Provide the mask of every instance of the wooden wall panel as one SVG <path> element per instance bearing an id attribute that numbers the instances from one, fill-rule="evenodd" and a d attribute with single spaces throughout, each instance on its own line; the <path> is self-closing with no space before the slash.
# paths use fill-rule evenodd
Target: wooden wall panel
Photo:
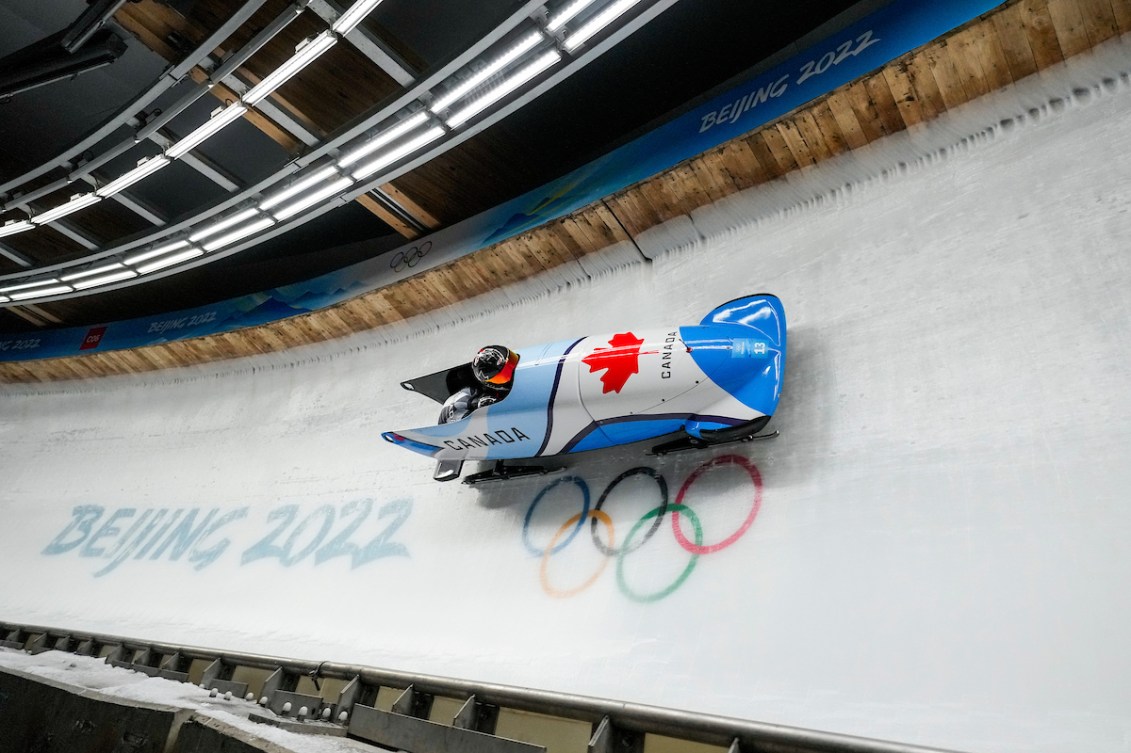
<path id="1" fill-rule="evenodd" d="M 772 180 L 802 166 L 812 165 L 895 132 L 926 123 L 945 111 L 1035 73 L 1131 29 L 1131 0 L 1013 0 L 978 20 L 763 127 L 562 218 L 408 280 L 363 295 L 323 311 L 233 333 L 139 349 L 0 365 L 0 382 L 28 382 L 83 378 L 151 370 L 280 350 L 375 328 L 425 313 L 581 259 L 703 205 Z"/>

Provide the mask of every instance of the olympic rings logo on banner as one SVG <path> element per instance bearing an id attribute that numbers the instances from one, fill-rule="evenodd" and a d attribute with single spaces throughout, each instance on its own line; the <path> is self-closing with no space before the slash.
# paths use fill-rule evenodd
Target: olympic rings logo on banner
<path id="1" fill-rule="evenodd" d="M 399 272 L 415 266 L 421 259 L 429 253 L 433 245 L 431 241 L 426 241 L 418 246 L 413 246 L 406 250 L 399 250 L 390 261 L 389 265 L 394 271 Z"/>
<path id="2" fill-rule="evenodd" d="M 689 475 L 680 488 L 673 503 L 669 503 L 668 484 L 661 474 L 649 467 L 635 467 L 620 474 L 608 484 L 592 508 L 590 490 L 584 479 L 574 476 L 559 478 L 543 488 L 533 500 L 525 515 L 522 537 L 525 548 L 540 559 L 540 581 L 547 594 L 562 598 L 572 596 L 591 586 L 604 571 L 610 559 L 616 558 L 616 574 L 618 587 L 625 596 L 639 602 L 653 602 L 664 598 L 682 586 L 694 569 L 700 556 L 717 552 L 730 546 L 740 539 L 752 525 L 761 507 L 763 484 L 760 472 L 748 459 L 735 455 L 727 455 L 715 458 L 702 464 Z M 747 473 L 753 486 L 752 505 L 744 520 L 735 530 L 715 543 L 704 544 L 704 532 L 699 518 L 685 502 L 688 492 L 698 479 L 711 470 L 727 466 L 738 466 Z M 690 556 L 688 563 L 672 583 L 657 591 L 646 593 L 639 592 L 628 583 L 624 564 L 626 556 L 639 549 L 656 534 L 669 512 L 674 539 Z M 623 542 L 616 546 L 614 522 L 602 508 L 612 492 L 621 482 L 638 475 L 649 476 L 657 485 L 659 505 L 643 515 L 629 531 Z M 569 589 L 561 589 L 551 583 L 549 568 L 552 557 L 571 543 L 585 526 L 589 520 L 592 543 L 605 556 L 595 572 L 581 584 Z M 559 527 L 544 548 L 537 547 L 529 540 L 529 528 L 535 510 L 548 493 L 557 488 L 575 486 L 582 498 L 582 509 Z M 693 541 L 685 534 L 683 523 L 685 517 L 692 531 Z M 607 544 L 599 535 L 600 528 L 604 528 Z"/>

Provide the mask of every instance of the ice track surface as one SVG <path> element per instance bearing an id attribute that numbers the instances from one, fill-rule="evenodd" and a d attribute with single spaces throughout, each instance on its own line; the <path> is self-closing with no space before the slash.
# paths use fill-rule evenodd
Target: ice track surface
<path id="1" fill-rule="evenodd" d="M 887 739 L 977 751 L 1126 751 L 1131 749 L 1131 552 L 1129 356 L 1131 349 L 1131 52 L 1117 43 L 933 124 L 670 223 L 605 256 L 605 272 L 569 269 L 406 325 L 286 354 L 198 369 L 92 382 L 0 387 L 0 619 L 260 653 L 340 661 L 613 698 Z M 431 482 L 431 464 L 380 440 L 381 430 L 434 421 L 437 405 L 399 389 L 399 381 L 447 366 L 488 342 L 522 345 L 588 334 L 695 321 L 720 302 L 759 290 L 779 294 L 790 318 L 790 351 L 775 440 L 657 459 L 635 446 L 572 458 L 561 474 L 475 488 Z"/>

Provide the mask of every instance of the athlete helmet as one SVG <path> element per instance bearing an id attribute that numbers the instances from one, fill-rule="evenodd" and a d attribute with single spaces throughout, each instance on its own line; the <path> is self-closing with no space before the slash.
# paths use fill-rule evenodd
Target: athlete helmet
<path id="1" fill-rule="evenodd" d="M 517 354 L 500 345 L 489 345 L 479 350 L 473 359 L 471 364 L 474 375 L 479 382 L 485 386 L 496 389 L 500 389 L 510 384 L 513 378 L 514 371 L 519 359 Z"/>

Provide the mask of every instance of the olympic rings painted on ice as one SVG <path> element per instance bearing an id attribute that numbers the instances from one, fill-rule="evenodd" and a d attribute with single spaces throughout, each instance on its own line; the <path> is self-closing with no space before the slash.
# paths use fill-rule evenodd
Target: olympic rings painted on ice
<path id="1" fill-rule="evenodd" d="M 529 525 L 535 509 L 547 493 L 559 486 L 568 483 L 573 483 L 581 490 L 583 497 L 583 505 L 581 513 L 577 516 L 576 527 L 566 539 L 555 547 L 549 547 L 551 554 L 556 553 L 569 544 L 581 529 L 585 520 L 587 519 L 590 505 L 590 494 L 588 486 L 584 480 L 574 475 L 560 478 L 543 488 L 535 498 L 525 516 L 523 530 L 523 543 L 532 554 L 539 557 L 543 556 L 544 550 L 538 548 L 531 544 L 528 537 Z"/>
<path id="2" fill-rule="evenodd" d="M 633 548 L 628 548 L 627 540 L 624 547 L 628 552 L 634 551 L 647 542 L 659 528 L 662 518 L 668 507 L 668 488 L 664 477 L 649 467 L 636 467 L 622 473 L 609 484 L 600 497 L 594 509 L 600 511 L 612 490 L 622 481 L 632 476 L 642 474 L 650 476 L 656 481 L 660 492 L 661 502 L 658 513 L 652 526 L 640 541 Z M 619 551 L 612 546 L 612 538 L 607 546 L 599 540 L 597 533 L 597 520 L 594 519 L 591 526 L 591 532 L 594 544 L 602 553 L 609 557 L 621 555 L 623 551 Z"/>
<path id="3" fill-rule="evenodd" d="M 760 473 L 754 465 L 741 456 L 729 455 L 716 458 L 696 468 L 684 483 L 677 495 L 676 502 L 673 507 L 672 522 L 673 532 L 676 539 L 684 549 L 695 554 L 709 554 L 728 547 L 740 538 L 752 524 L 757 515 L 761 505 L 763 484 Z M 687 491 L 697 479 L 710 469 L 729 465 L 736 465 L 745 469 L 750 476 L 755 492 L 753 504 L 747 517 L 736 531 L 720 542 L 709 546 L 703 546 L 700 539 L 693 544 L 686 539 L 680 527 L 680 509 L 687 509 L 683 503 Z"/>
<path id="4" fill-rule="evenodd" d="M 556 589 L 550 584 L 547 572 L 550 559 L 554 551 L 554 546 L 563 533 L 572 525 L 583 521 L 583 513 L 577 513 L 562 525 L 552 538 L 542 557 L 540 572 L 540 578 L 543 588 L 549 595 L 561 598 L 572 596 L 589 587 L 603 572 L 608 563 L 608 558 L 603 559 L 596 572 L 587 580 L 581 584 L 571 589 L 563 590 Z M 611 545 L 615 535 L 612 521 L 608 514 L 602 511 L 594 509 L 587 511 L 584 517 L 592 518 L 594 527 L 599 519 L 607 528 Z M 569 538 L 577 533 L 576 527 Z"/>
<path id="5" fill-rule="evenodd" d="M 590 509 L 590 490 L 584 479 L 574 476 L 560 478 L 545 486 L 535 497 L 525 515 L 522 537 L 525 548 L 541 560 L 540 575 L 542 587 L 549 595 L 557 597 L 572 596 L 591 586 L 605 569 L 604 563 L 584 583 L 569 589 L 559 589 L 550 584 L 547 573 L 549 560 L 572 542 L 587 520 L 591 520 L 591 536 L 595 547 L 608 558 L 617 557 L 617 584 L 622 593 L 629 598 L 641 602 L 657 601 L 671 594 L 687 580 L 701 555 L 714 553 L 732 545 L 748 531 L 760 511 L 763 489 L 762 477 L 756 466 L 744 457 L 734 455 L 716 457 L 700 465 L 689 475 L 680 488 L 674 503 L 669 504 L 668 485 L 663 475 L 651 468 L 641 466 L 632 468 L 620 474 L 608 484 L 598 499 L 596 506 Z M 684 501 L 696 481 L 709 471 L 725 466 L 737 466 L 745 470 L 753 485 L 752 506 L 746 517 L 736 530 L 717 543 L 703 545 L 704 533 L 698 516 Z M 672 530 L 677 542 L 692 556 L 689 562 L 673 583 L 653 593 L 639 593 L 627 584 L 624 568 L 625 557 L 643 546 L 661 526 L 663 518 L 668 512 L 672 513 Z M 615 529 L 611 518 L 602 508 L 614 489 L 623 481 L 637 475 L 647 475 L 656 482 L 659 495 L 659 505 L 645 514 L 635 523 L 619 548 L 615 544 Z M 545 547 L 537 547 L 529 540 L 529 530 L 534 511 L 547 494 L 558 487 L 573 484 L 582 494 L 582 509 L 567 520 L 555 533 Z M 691 522 L 695 540 L 690 542 L 680 526 L 684 515 Z M 607 543 L 602 541 L 596 529 L 599 520 L 607 530 Z M 638 535 L 648 521 L 653 521 L 643 534 Z"/>
<path id="6" fill-rule="evenodd" d="M 399 272 L 415 266 L 421 259 L 429 253 L 433 245 L 431 241 L 426 241 L 418 246 L 413 246 L 406 250 L 402 250 L 397 252 L 390 261 L 389 265 L 394 271 Z"/>
<path id="7" fill-rule="evenodd" d="M 655 517 L 658 521 L 662 515 L 661 508 L 655 508 L 647 513 L 634 525 L 626 539 L 624 547 L 617 561 L 617 581 L 622 593 L 635 601 L 644 602 L 650 602 L 657 601 L 669 595 L 681 586 L 684 581 L 688 578 L 695 566 L 700 555 L 693 552 L 687 565 L 678 577 L 668 586 L 656 592 L 649 594 L 640 594 L 631 590 L 627 585 L 624 574 L 624 551 L 630 551 L 628 545 L 639 528 L 650 518 Z M 670 507 L 674 515 L 683 512 L 691 520 L 694 530 L 697 544 L 701 544 L 703 532 L 698 517 L 691 509 L 681 504 L 675 504 Z"/>

